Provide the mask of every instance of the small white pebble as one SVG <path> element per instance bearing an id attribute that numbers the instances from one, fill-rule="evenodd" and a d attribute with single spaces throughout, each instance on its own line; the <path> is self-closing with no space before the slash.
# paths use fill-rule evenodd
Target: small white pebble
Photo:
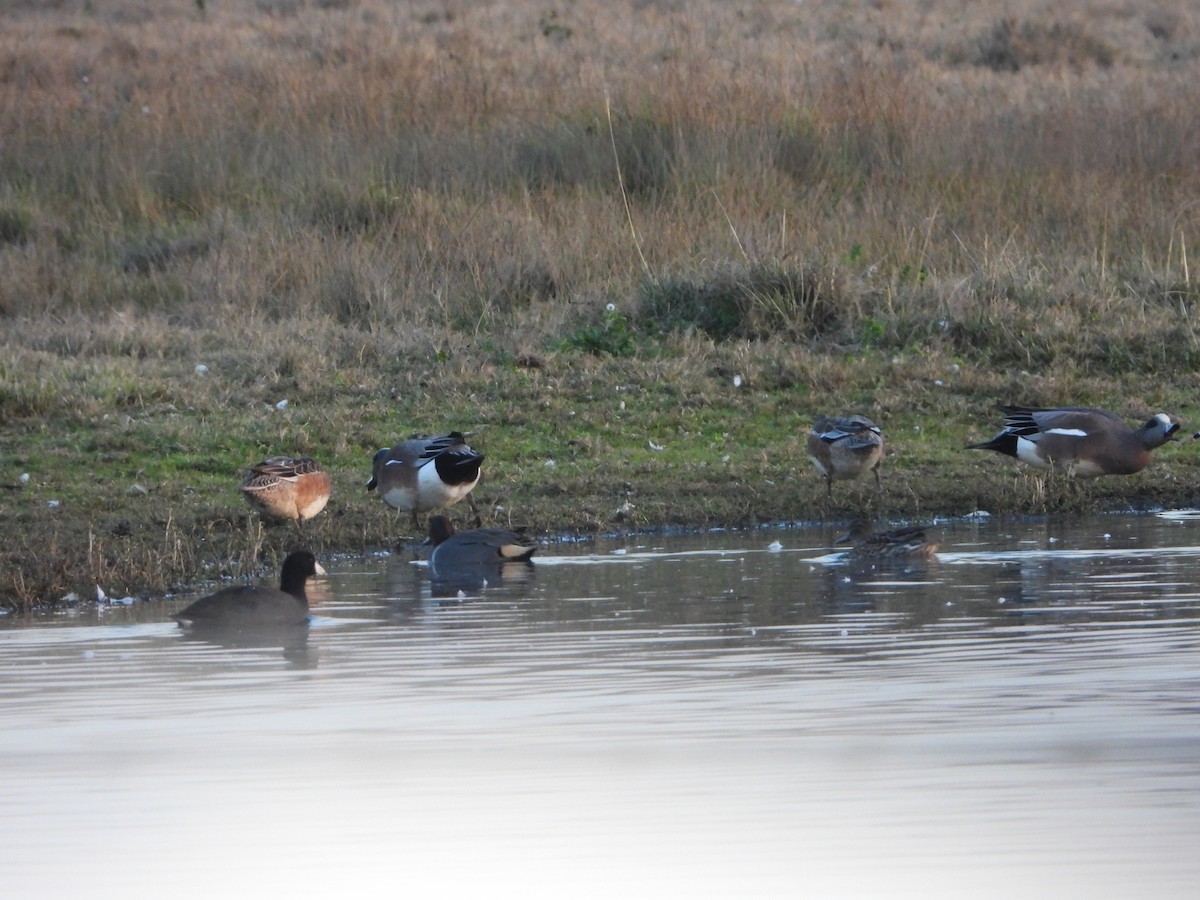
<path id="1" fill-rule="evenodd" d="M 27 484 L 31 481 L 31 476 L 27 473 L 22 473 L 19 477 L 19 482 L 23 485 Z"/>
<path id="2" fill-rule="evenodd" d="M 288 399 L 283 399 L 275 404 L 275 409 L 281 411 L 286 409 L 288 405 Z"/>
<path id="3" fill-rule="evenodd" d="M 52 509 L 56 509 L 61 506 L 61 502 L 55 499 L 53 500 L 49 500 L 47 503 L 48 508 Z"/>
<path id="4" fill-rule="evenodd" d="M 1007 602 L 1005 597 L 1000 597 L 997 602 L 1001 605 L 1005 604 Z"/>
<path id="5" fill-rule="evenodd" d="M 621 400 L 619 404 L 619 410 L 624 412 L 626 408 L 626 404 L 624 400 Z"/>
<path id="6" fill-rule="evenodd" d="M 944 382 L 940 379 L 935 379 L 934 381 L 934 385 L 940 387 L 944 386 Z"/>
<path id="7" fill-rule="evenodd" d="M 735 388 L 740 388 L 743 383 L 743 379 L 740 374 L 734 376 L 732 381 Z"/>
<path id="8" fill-rule="evenodd" d="M 208 373 L 209 369 L 206 365 L 202 364 L 197 364 L 195 367 L 196 374 L 202 375 Z"/>
<path id="9" fill-rule="evenodd" d="M 546 468 L 552 468 L 556 467 L 556 461 L 553 459 L 548 459 L 544 461 L 543 466 Z"/>

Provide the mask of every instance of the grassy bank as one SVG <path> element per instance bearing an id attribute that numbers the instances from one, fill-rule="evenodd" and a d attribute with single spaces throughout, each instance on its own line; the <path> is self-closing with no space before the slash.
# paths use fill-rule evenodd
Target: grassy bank
<path id="1" fill-rule="evenodd" d="M 1193 248 L 1200 210 L 1200 15 L 1187 4 L 1141 4 L 900 2 L 884 5 L 576 3 L 555 11 L 541 4 L 290 2 L 151 7 L 129 3 L 11 4 L 0 47 L 0 481 L 0 603 L 15 608 L 56 601 L 68 592 L 153 595 L 221 574 L 261 572 L 297 540 L 289 527 L 260 528 L 236 494 L 240 468 L 270 453 L 311 453 L 334 471 L 335 497 L 306 539 L 322 552 L 391 545 L 407 525 L 363 490 L 373 449 L 414 433 L 466 429 L 489 458 L 477 495 L 491 519 L 557 532 L 843 518 L 869 502 L 895 517 L 1192 504 L 1198 477 L 1192 446 L 1164 447 L 1146 473 L 1075 489 L 1026 477 L 1003 460 L 961 450 L 996 430 L 996 401 L 1104 405 L 1132 418 L 1163 409 L 1199 426 Z M 861 410 L 882 423 L 891 442 L 882 498 L 868 485 L 839 485 L 831 507 L 803 451 L 803 434 L 815 412 Z"/>

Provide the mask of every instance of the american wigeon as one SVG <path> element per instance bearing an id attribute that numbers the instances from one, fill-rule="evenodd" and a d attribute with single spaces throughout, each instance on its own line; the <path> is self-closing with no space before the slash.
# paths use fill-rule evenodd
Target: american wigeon
<path id="1" fill-rule="evenodd" d="M 196 601 L 174 616 L 180 624 L 194 627 L 221 627 L 228 628 L 262 626 L 288 626 L 306 623 L 309 612 L 305 583 L 310 576 L 326 574 L 310 551 L 297 551 L 290 554 L 283 563 L 279 588 L 256 585 L 245 585 L 226 588 Z"/>
<path id="2" fill-rule="evenodd" d="M 1149 463 L 1154 449 L 1173 439 L 1180 426 L 1177 420 L 1164 413 L 1158 413 L 1133 430 L 1120 417 L 1108 411 L 1080 407 L 1040 408 L 1001 405 L 997 407 L 1004 413 L 1004 429 L 989 441 L 972 445 L 967 449 L 985 449 L 1011 456 L 1035 467 L 1064 469 L 1079 477 L 1135 474 Z"/>
<path id="3" fill-rule="evenodd" d="M 309 457 L 279 457 L 269 458 L 252 466 L 240 489 L 248 504 L 264 515 L 294 520 L 299 528 L 325 508 L 331 494 L 332 484 L 330 475 L 315 461 Z"/>
<path id="4" fill-rule="evenodd" d="M 467 445 L 465 436 L 460 432 L 452 432 L 442 436 L 415 438 L 376 452 L 373 459 L 373 473 L 366 486 L 368 491 L 377 489 L 384 502 L 396 509 L 411 513 L 414 526 L 419 529 L 418 514 L 451 505 L 467 497 L 478 518 L 473 498 L 468 496 L 479 480 L 481 465 L 486 457 Z"/>
<path id="5" fill-rule="evenodd" d="M 865 416 L 831 417 L 819 415 L 815 419 L 807 439 L 807 447 L 811 460 L 827 482 L 827 493 L 832 496 L 832 481 L 853 479 L 868 471 L 874 471 L 877 488 L 881 486 L 880 469 L 884 455 L 884 443 L 880 427 Z"/>
<path id="6" fill-rule="evenodd" d="M 457 533 L 446 516 L 436 515 L 429 518 L 429 539 L 433 547 L 430 556 L 430 565 L 435 568 L 444 568 L 508 562 L 522 562 L 530 560 L 538 548 L 536 541 L 517 531 L 499 528 L 479 528 Z"/>
<path id="7" fill-rule="evenodd" d="M 935 558 L 938 545 L 935 541 L 929 540 L 924 529 L 918 526 L 906 526 L 877 533 L 870 519 L 858 519 L 853 522 L 848 533 L 837 539 L 836 544 L 853 542 L 854 546 L 848 552 L 847 557 L 856 560 L 927 560 Z"/>

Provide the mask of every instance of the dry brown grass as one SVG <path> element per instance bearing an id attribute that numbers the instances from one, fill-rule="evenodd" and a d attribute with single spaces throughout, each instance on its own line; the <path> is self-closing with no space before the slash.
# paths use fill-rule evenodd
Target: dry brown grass
<path id="1" fill-rule="evenodd" d="M 1193 201 L 1200 136 L 1195 90 L 1200 15 L 1187 5 L 997 4 L 791 4 L 578 3 L 552 16 L 538 3 L 391 5 L 365 0 L 341 3 L 225 3 L 206 9 L 119 3 L 90 14 L 78 3 L 14 13 L 0 49 L 6 140 L 1 203 L 12 233 L 0 307 L 14 315 L 127 304 L 171 309 L 328 314 L 356 324 L 394 324 L 433 304 L 448 325 L 507 323 L 519 306 L 633 294 L 642 275 L 639 249 L 653 274 L 722 259 L 846 258 L 895 292 L 900 273 L 922 271 L 940 279 L 1014 270 L 1071 279 L 1081 269 L 1131 269 L 1191 283 L 1182 253 L 1199 215 Z M 630 201 L 635 247 L 618 188 L 616 157 Z"/>

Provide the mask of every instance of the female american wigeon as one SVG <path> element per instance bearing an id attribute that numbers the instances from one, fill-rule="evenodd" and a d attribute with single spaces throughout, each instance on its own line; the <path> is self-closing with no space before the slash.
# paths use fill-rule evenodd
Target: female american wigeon
<path id="1" fill-rule="evenodd" d="M 312 553 L 307 551 L 297 551 L 290 554 L 283 563 L 279 588 L 249 585 L 226 588 L 196 601 L 173 617 L 182 625 L 190 625 L 194 628 L 215 627 L 229 628 L 263 626 L 291 626 L 306 623 L 309 613 L 306 583 L 309 576 L 326 574 Z"/>
<path id="2" fill-rule="evenodd" d="M 1098 409 L 1073 407 L 1041 408 L 1000 405 L 999 409 L 1004 413 L 1004 429 L 989 441 L 972 445 L 967 449 L 985 449 L 1011 456 L 1035 467 L 1064 469 L 1079 477 L 1135 474 L 1150 462 L 1153 450 L 1173 439 L 1180 426 L 1179 421 L 1164 413 L 1158 413 L 1133 430 L 1114 413 Z"/>
<path id="3" fill-rule="evenodd" d="M 868 519 L 859 519 L 853 522 L 848 533 L 837 540 L 836 544 L 854 542 L 847 555 L 851 560 L 935 560 L 938 545 L 935 541 L 929 540 L 924 529 L 918 526 L 906 526 L 881 532 L 874 531 L 873 523 Z"/>
<path id="4" fill-rule="evenodd" d="M 308 457 L 279 457 L 269 458 L 253 466 L 241 486 L 241 492 L 249 505 L 264 515 L 294 520 L 299 528 L 325 508 L 331 494 L 332 484 L 330 475 L 315 461 Z"/>
<path id="5" fill-rule="evenodd" d="M 368 491 L 377 490 L 384 502 L 396 509 L 411 513 L 414 526 L 419 529 L 418 514 L 452 505 L 467 497 L 478 518 L 473 498 L 469 498 L 470 491 L 477 485 L 485 456 L 467 445 L 465 436 L 460 432 L 452 432 L 442 436 L 415 438 L 378 451 L 373 458 L 373 473 L 366 486 Z"/>
<path id="6" fill-rule="evenodd" d="M 521 532 L 499 528 L 479 528 L 457 533 L 446 516 L 436 515 L 429 518 L 429 541 L 433 546 L 429 561 L 434 569 L 484 564 L 529 561 L 537 549 L 537 543 Z"/>
<path id="7" fill-rule="evenodd" d="M 880 427 L 862 414 L 843 417 L 829 417 L 821 415 L 816 417 L 807 439 L 807 447 L 811 460 L 827 482 L 827 493 L 832 496 L 832 481 L 853 479 L 868 471 L 874 472 L 877 488 L 881 485 L 880 468 L 884 455 L 884 443 Z"/>

